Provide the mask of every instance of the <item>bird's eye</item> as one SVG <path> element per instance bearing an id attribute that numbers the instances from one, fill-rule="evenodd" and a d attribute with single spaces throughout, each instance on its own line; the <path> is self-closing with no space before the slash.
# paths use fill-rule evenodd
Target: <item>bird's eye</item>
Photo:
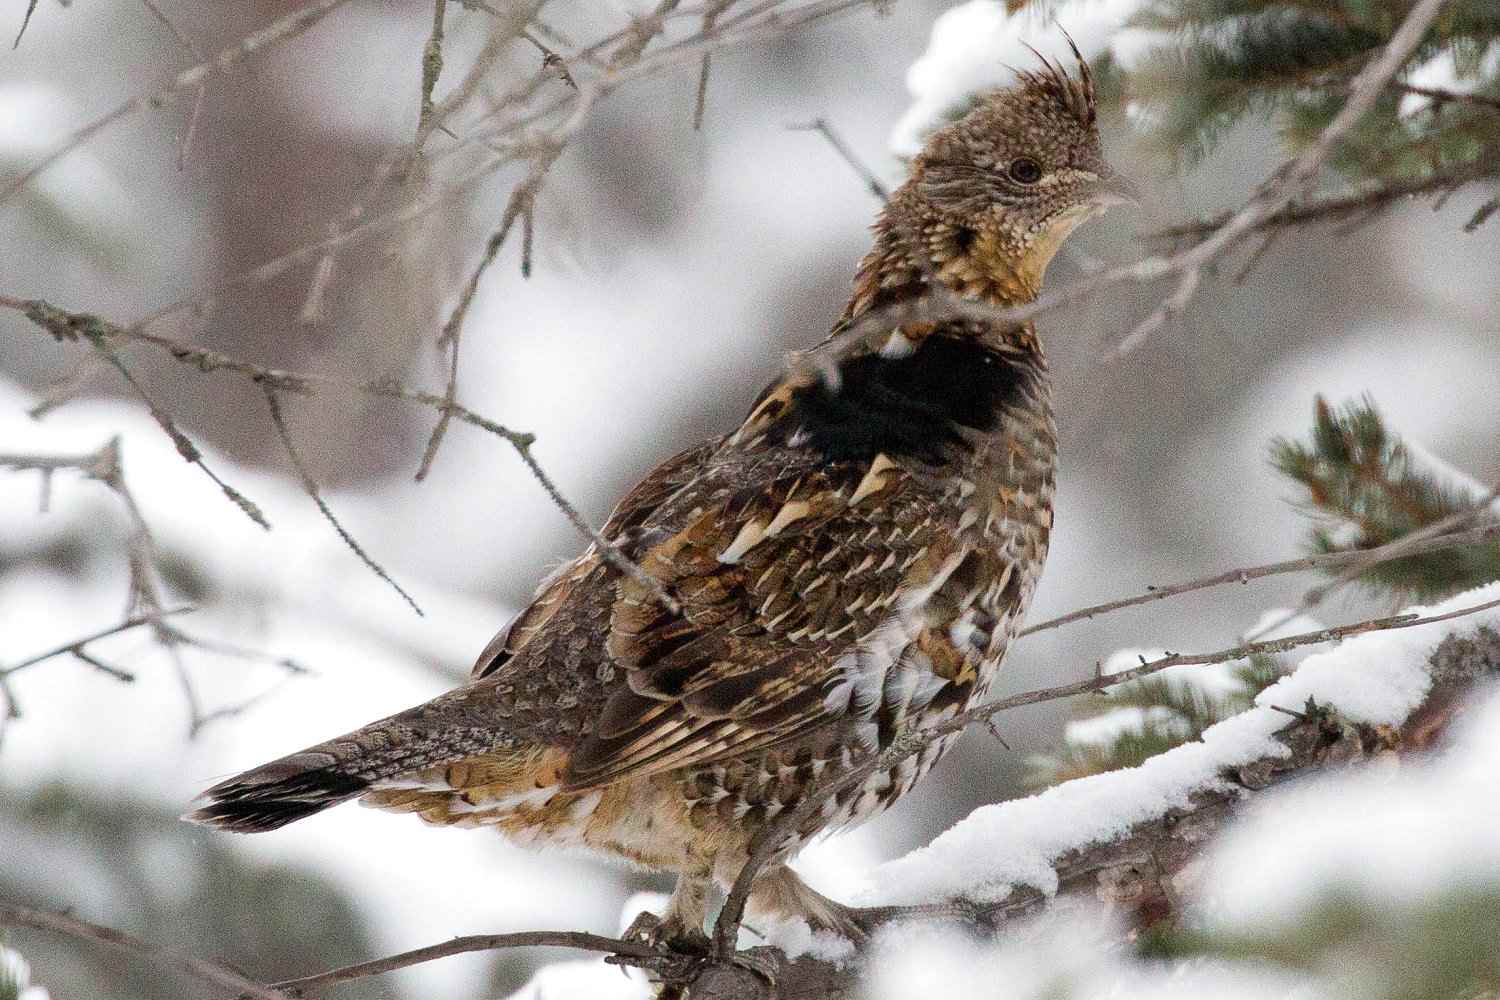
<path id="1" fill-rule="evenodd" d="M 1041 179 L 1043 171 L 1039 163 L 1034 159 L 1027 157 L 1021 157 L 1012 162 L 1008 170 L 1009 177 L 1017 183 L 1028 185 L 1036 183 Z"/>

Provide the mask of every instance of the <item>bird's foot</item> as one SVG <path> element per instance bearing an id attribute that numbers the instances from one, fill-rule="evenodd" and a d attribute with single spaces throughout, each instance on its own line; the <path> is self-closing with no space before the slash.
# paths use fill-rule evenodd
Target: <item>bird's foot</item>
<path id="1" fill-rule="evenodd" d="M 689 925 L 675 913 L 669 912 L 665 918 L 648 911 L 644 911 L 637 915 L 622 935 L 624 939 L 644 943 L 655 949 L 685 955 L 700 956 L 708 954 L 710 942 L 702 928 Z"/>

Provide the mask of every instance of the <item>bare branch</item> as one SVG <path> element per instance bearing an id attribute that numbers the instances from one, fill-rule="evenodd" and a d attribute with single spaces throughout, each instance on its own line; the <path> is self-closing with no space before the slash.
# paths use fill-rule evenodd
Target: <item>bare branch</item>
<path id="1" fill-rule="evenodd" d="M 82 659 L 86 648 L 91 643 L 146 625 L 156 626 L 163 618 L 188 613 L 195 609 L 188 607 L 180 607 L 161 611 L 136 614 L 114 625 L 31 656 L 7 668 L 0 669 L 0 677 L 8 677 L 30 667 L 62 655 L 73 655 Z M 119 671 L 108 669 L 104 672 L 119 675 Z M 120 680 L 134 680 L 127 675 Z"/>
<path id="2" fill-rule="evenodd" d="M 24 15 L 22 23 L 13 43 L 13 50 L 18 48 L 37 6 L 39 0 L 28 0 L 28 5 Z"/>
<path id="3" fill-rule="evenodd" d="M 1485 202 L 1463 226 L 1465 233 L 1472 233 L 1478 230 L 1491 216 L 1500 211 L 1500 197 L 1495 197 Z"/>
<path id="4" fill-rule="evenodd" d="M 692 126 L 695 131 L 701 130 L 706 108 L 707 91 L 711 69 L 711 52 L 705 52 L 701 58 L 698 79 L 695 94 Z M 713 0 L 703 14 L 702 30 L 704 34 L 712 34 L 719 18 L 736 0 Z"/>
<path id="5" fill-rule="evenodd" d="M 434 0 L 434 10 L 431 32 L 423 49 L 418 127 L 416 141 L 416 151 L 419 156 L 421 145 L 434 126 L 432 120 L 435 110 L 433 92 L 443 67 L 443 54 L 444 24 L 447 0 Z"/>
<path id="6" fill-rule="evenodd" d="M 1384 562 L 1431 552 L 1500 540 L 1500 524 L 1492 524 L 1422 540 L 1414 544 L 1403 539 L 1369 550 L 1324 553 L 1297 559 L 1240 568 L 1176 584 L 1150 588 L 1143 594 L 1086 607 L 1027 627 L 1017 635 L 1021 637 L 1102 615 L 1200 590 L 1231 584 L 1242 584 L 1269 576 L 1313 570 L 1357 566 L 1361 574 Z"/>
<path id="7" fill-rule="evenodd" d="M 566 931 L 533 931 L 504 934 L 465 936 L 380 959 L 274 984 L 270 989 L 296 995 L 302 991 L 378 975 L 451 956 L 479 951 L 531 947 L 561 947 L 648 959 L 660 958 L 662 953 L 643 943 L 582 932 Z"/>
<path id="8" fill-rule="evenodd" d="M 568 69 L 564 58 L 529 32 L 523 31 L 520 36 L 537 48 L 542 54 L 543 58 L 542 65 L 544 69 L 549 70 L 570 87 L 576 90 L 577 84 Z"/>
<path id="9" fill-rule="evenodd" d="M 528 179 L 513 190 L 503 214 L 500 226 L 487 242 L 485 252 L 468 280 L 457 304 L 444 325 L 437 344 L 449 348 L 449 374 L 439 419 L 424 451 L 416 476 L 417 481 L 425 480 L 448 427 L 456 394 L 462 326 L 483 274 L 494 260 L 517 219 L 529 219 L 534 201 L 548 170 L 561 152 L 562 146 L 555 146 L 535 159 Z M 529 252 L 523 252 L 522 265 L 524 273 L 529 273 Z M 529 222 L 523 227 L 529 232 Z"/>
<path id="10" fill-rule="evenodd" d="M 178 147 L 176 165 L 180 172 L 183 168 L 199 122 L 206 94 L 206 82 L 201 82 L 195 90 L 193 104 Z M 141 0 L 144 6 L 173 36 L 188 53 L 196 63 L 202 63 L 204 58 L 200 50 L 188 35 L 179 28 L 160 8 L 154 0 Z"/>
<path id="11" fill-rule="evenodd" d="M 1109 355 L 1114 360 L 1128 355 L 1146 339 L 1150 332 L 1184 308 L 1191 299 L 1200 279 L 1202 269 L 1305 193 L 1332 152 L 1359 120 L 1374 106 L 1381 93 L 1422 40 L 1428 27 L 1448 0 L 1419 0 L 1381 51 L 1352 81 L 1348 100 L 1310 148 L 1278 170 L 1237 213 L 1206 240 L 1174 257 L 1170 271 L 1178 276 L 1178 285 L 1157 310 L 1122 340 Z"/>
<path id="12" fill-rule="evenodd" d="M 271 525 L 257 505 L 218 476 L 205 462 L 201 452 L 138 380 L 102 335 L 96 335 L 97 331 L 80 330 L 80 332 L 111 366 L 115 368 L 133 391 L 147 407 L 152 417 L 172 441 L 179 455 L 189 463 L 198 467 L 243 513 L 264 530 L 270 530 Z"/>
<path id="13" fill-rule="evenodd" d="M 1423 178 L 1394 181 L 1370 186 L 1343 194 L 1298 201 L 1285 207 L 1258 224 L 1257 231 L 1263 231 L 1316 222 L 1334 221 L 1380 209 L 1409 198 L 1454 190 L 1462 185 L 1483 179 L 1486 174 L 1475 164 L 1469 164 L 1456 171 L 1435 173 Z M 1151 235 L 1152 239 L 1202 238 L 1225 225 L 1233 215 L 1229 211 L 1212 218 L 1186 223 L 1162 229 Z"/>
<path id="14" fill-rule="evenodd" d="M 1427 97 L 1433 101 L 1435 106 L 1450 103 L 1470 104 L 1500 113 L 1500 98 L 1485 95 L 1439 88 L 1420 86 L 1393 80 L 1389 83 L 1390 87 L 1402 93 Z"/>
<path id="15" fill-rule="evenodd" d="M 1296 608 L 1269 623 L 1250 638 L 1257 638 L 1277 630 L 1299 615 L 1307 613 L 1319 605 L 1331 594 L 1361 577 L 1374 565 L 1427 550 L 1425 546 L 1429 541 L 1457 531 L 1485 518 L 1491 511 L 1491 507 L 1500 497 L 1500 482 L 1486 496 L 1469 508 L 1458 511 L 1383 546 L 1360 553 L 1363 558 L 1355 560 L 1335 579 L 1310 590 Z"/>
<path id="16" fill-rule="evenodd" d="M 205 713 L 180 651 L 185 646 L 242 658 L 272 662 L 292 675 L 307 673 L 305 668 L 287 658 L 190 635 L 166 619 L 190 609 L 167 609 L 157 567 L 156 545 L 151 530 L 125 481 L 118 438 L 113 438 L 97 451 L 86 455 L 0 455 L 0 466 L 40 473 L 45 484 L 58 470 L 73 469 L 111 489 L 124 508 L 130 525 L 127 553 L 129 588 L 126 620 L 106 630 L 63 645 L 0 672 L 0 685 L 8 674 L 59 655 L 68 654 L 98 670 L 124 681 L 134 677 L 100 660 L 84 649 L 88 644 L 109 635 L 145 624 L 151 625 L 156 640 L 170 658 L 189 711 L 189 735 L 195 735 L 210 721 L 243 710 L 244 705 Z M 14 693 L 3 689 L 10 717 L 17 715 Z M 0 304 L 10 304 L 0 296 Z"/>
<path id="17" fill-rule="evenodd" d="M 268 406 L 271 418 L 283 446 L 304 488 L 323 516 L 353 553 L 379 578 L 390 586 L 420 617 L 425 613 L 407 591 L 398 584 L 390 575 L 352 536 L 331 510 L 296 446 L 286 422 L 277 390 L 268 384 L 261 384 Z"/>
<path id="18" fill-rule="evenodd" d="M 861 162 L 837 132 L 827 118 L 820 116 L 809 122 L 786 126 L 793 131 L 814 131 L 822 135 L 836 153 L 859 177 L 871 193 L 882 202 L 889 202 L 889 191 L 870 168 Z"/>
<path id="19" fill-rule="evenodd" d="M 284 994 L 248 979 L 226 966 L 187 955 L 141 939 L 115 929 L 88 922 L 68 915 L 0 902 L 0 925 L 30 928 L 58 933 L 74 939 L 97 943 L 117 951 L 154 961 L 186 972 L 207 983 L 258 1000 L 287 1000 Z"/>
<path id="20" fill-rule="evenodd" d="M 149 344 L 168 353 L 175 361 L 205 373 L 217 371 L 232 372 L 261 386 L 287 393 L 312 394 L 318 386 L 413 402 L 439 410 L 497 436 L 512 445 L 534 477 L 577 529 L 594 544 L 602 559 L 646 588 L 656 600 L 675 612 L 680 606 L 655 578 L 643 570 L 583 519 L 537 462 L 531 451 L 535 436 L 503 426 L 443 396 L 409 388 L 390 379 L 365 382 L 328 375 L 291 372 L 259 365 L 170 338 L 118 326 L 91 314 L 69 313 L 41 300 L 26 300 L 0 294 L 0 306 L 24 313 L 33 323 L 63 343 L 97 339 L 106 344 L 118 341 Z"/>
<path id="21" fill-rule="evenodd" d="M 53 150 L 27 169 L 0 192 L 0 205 L 13 197 L 37 176 L 112 123 L 142 108 L 159 109 L 172 106 L 183 92 L 198 87 L 211 76 L 224 74 L 252 55 L 267 47 L 294 37 L 311 27 L 350 0 L 315 0 L 306 6 L 287 15 L 202 62 L 178 74 L 171 84 L 154 94 L 133 96 L 92 122 L 78 129 Z"/>

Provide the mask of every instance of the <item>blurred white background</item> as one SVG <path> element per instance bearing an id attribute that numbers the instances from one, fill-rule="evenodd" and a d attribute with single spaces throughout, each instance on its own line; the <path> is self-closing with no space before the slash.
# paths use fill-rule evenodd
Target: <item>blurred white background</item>
<path id="1" fill-rule="evenodd" d="M 238 379 L 196 373 L 137 347 L 128 360 L 225 478 L 263 507 L 275 530 L 262 533 L 186 463 L 109 369 L 93 371 L 78 398 L 36 422 L 25 415 L 83 355 L 0 310 L 0 453 L 88 452 L 120 434 L 126 478 L 156 535 L 179 600 L 199 607 L 184 628 L 295 658 L 316 671 L 187 739 L 187 710 L 169 662 L 141 631 L 99 647 L 139 679 L 129 686 L 61 658 L 13 678 L 20 710 L 0 744 L 0 892 L 222 956 L 267 979 L 468 934 L 547 927 L 613 931 L 626 896 L 667 882 L 582 859 L 525 852 L 492 837 L 344 807 L 268 836 L 233 839 L 167 821 L 214 779 L 389 713 L 449 687 L 548 570 L 583 543 L 506 445 L 456 425 L 424 484 L 411 480 L 434 414 L 423 409 L 339 394 L 286 403 L 292 428 L 344 524 L 428 611 L 419 619 L 341 545 L 293 477 L 258 392 Z M 703 130 L 690 126 L 697 64 L 628 85 L 597 108 L 558 164 L 538 203 L 535 275 L 521 279 L 514 240 L 486 276 L 466 326 L 459 401 L 538 437 L 536 456 L 592 523 L 654 462 L 737 421 L 788 351 L 818 341 L 840 310 L 878 204 L 821 139 L 786 126 L 826 115 L 885 181 L 900 183 L 890 135 L 912 102 L 904 79 L 948 3 L 900 2 L 883 18 L 865 11 L 715 56 Z M 1480 198 L 1459 193 L 1439 212 L 1414 204 L 1361 227 L 1287 233 L 1241 284 L 1232 264 L 1178 317 L 1126 361 L 1100 364 L 1101 345 L 1127 332 L 1155 303 L 1148 290 L 1118 291 L 1040 322 L 1055 372 L 1062 453 L 1056 539 L 1032 620 L 1190 576 L 1299 554 L 1306 527 L 1264 456 L 1273 436 L 1305 434 L 1316 392 L 1335 401 L 1370 393 L 1394 427 L 1485 483 L 1500 480 L 1493 430 L 1500 413 L 1500 227 L 1460 232 Z M 429 5 L 359 2 L 211 84 L 182 170 L 174 162 L 189 103 L 133 116 L 73 153 L 0 210 L 0 295 L 39 298 L 127 323 L 322 235 L 348 210 L 376 159 L 413 136 Z M 433 341 L 517 177 L 506 173 L 417 227 L 344 249 L 323 321 L 298 324 L 311 269 L 217 298 L 169 333 L 272 366 L 369 378 L 391 375 L 441 391 L 447 363 Z M 59 473 L 44 513 L 34 472 L 0 472 L 0 666 L 115 623 L 126 599 L 126 522 L 118 500 L 101 485 Z M 41 2 L 18 49 L 0 54 L 0 175 L 9 180 L 74 129 L 133 93 L 154 91 L 192 60 L 142 5 Z M 1029 638 L 1011 649 L 1001 694 L 1083 676 L 1117 647 L 1220 648 L 1272 607 L 1296 602 L 1308 580 L 1280 578 L 1119 614 Z M 1105 135 L 1109 155 L 1148 192 L 1140 211 L 1118 212 L 1076 236 L 1048 279 L 1066 283 L 1092 261 L 1123 262 L 1145 251 L 1142 233 L 1231 205 L 1282 156 L 1269 126 L 1241 128 L 1205 163 L 1183 174 L 1145 156 L 1118 115 Z M 921 844 L 979 804 L 1018 794 L 1026 754 L 1058 742 L 1068 707 L 1054 703 L 1000 719 L 1009 750 L 977 732 L 895 811 L 834 843 L 808 870 L 858 869 Z M 547 955 L 457 957 L 361 985 L 358 996 L 502 995 Z M 345 950 L 312 954 L 255 941 L 264 906 L 286 907 L 314 877 Z M 285 2 L 160 3 L 205 54 L 299 6 Z M 210 708 L 237 703 L 280 682 L 279 669 L 188 650 L 190 673 Z M 40 942 L 27 954 L 55 997 L 86 996 L 111 966 L 83 966 L 73 946 Z M 577 3 L 547 9 L 572 39 L 590 39 L 626 23 L 626 6 Z M 447 17 L 452 75 L 490 30 L 484 14 L 453 7 Z M 1122 4 L 1082 4 L 1075 34 L 1109 39 Z M 127 847 L 98 833 L 117 811 L 156 818 Z M 499 93 L 534 71 L 536 51 L 518 45 L 492 84 Z M 111 995 L 171 995 L 162 980 L 138 976 Z M 1356 594 L 1324 618 L 1363 611 Z M 241 892 L 214 891 L 232 866 Z"/>

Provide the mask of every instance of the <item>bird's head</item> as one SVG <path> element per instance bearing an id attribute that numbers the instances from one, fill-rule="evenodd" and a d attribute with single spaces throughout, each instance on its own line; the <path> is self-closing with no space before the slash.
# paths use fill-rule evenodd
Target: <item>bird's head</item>
<path id="1" fill-rule="evenodd" d="M 1078 224 L 1112 205 L 1135 201 L 1134 189 L 1103 158 L 1097 124 L 1094 84 L 1087 65 L 1074 46 L 1078 67 L 1076 75 L 1039 55 L 1043 69 L 1019 72 L 1020 84 L 991 93 L 961 119 L 932 134 L 915 162 L 906 192 L 908 207 L 933 247 L 946 242 L 938 234 L 953 232 L 957 248 L 981 255 L 984 267 L 1010 270 L 1035 292 L 1047 265 L 1062 241 Z"/>

